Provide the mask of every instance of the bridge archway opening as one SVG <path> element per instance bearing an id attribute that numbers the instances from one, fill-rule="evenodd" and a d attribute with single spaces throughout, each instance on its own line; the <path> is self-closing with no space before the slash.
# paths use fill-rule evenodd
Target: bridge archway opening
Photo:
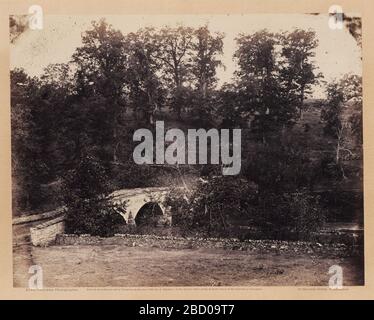
<path id="1" fill-rule="evenodd" d="M 160 206 L 157 202 L 150 202 L 146 203 L 141 207 L 136 215 L 135 220 L 136 225 L 139 226 L 152 225 L 156 225 L 160 217 L 163 216 L 163 211 Z"/>

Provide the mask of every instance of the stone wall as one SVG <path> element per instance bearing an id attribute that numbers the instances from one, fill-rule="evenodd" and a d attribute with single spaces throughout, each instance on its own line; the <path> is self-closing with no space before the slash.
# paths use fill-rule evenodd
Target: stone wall
<path id="1" fill-rule="evenodd" d="M 31 243 L 35 246 L 45 246 L 54 243 L 57 235 L 64 232 L 65 228 L 64 216 L 60 216 L 60 217 L 53 219 L 38 225 L 35 227 L 30 228 Z"/>
<path id="2" fill-rule="evenodd" d="M 122 245 L 132 247 L 142 247 L 168 249 L 191 249 L 210 248 L 260 252 L 267 253 L 265 252 L 296 254 L 315 254 L 335 256 L 339 256 L 356 255 L 360 254 L 360 249 L 344 244 L 326 244 L 296 241 L 294 242 L 286 241 L 264 240 L 249 240 L 239 241 L 239 239 L 229 238 L 225 239 L 211 238 L 188 238 L 164 236 L 144 235 L 118 234 L 112 237 L 105 238 L 87 235 L 77 235 L 59 234 L 56 238 L 56 245 Z"/>
<path id="3" fill-rule="evenodd" d="M 48 219 L 63 215 L 65 208 L 63 207 L 58 208 L 58 209 L 51 211 L 38 214 L 28 215 L 24 215 L 19 217 L 13 218 L 12 223 L 13 225 L 22 224 L 26 223 L 33 222 L 40 220 Z"/>

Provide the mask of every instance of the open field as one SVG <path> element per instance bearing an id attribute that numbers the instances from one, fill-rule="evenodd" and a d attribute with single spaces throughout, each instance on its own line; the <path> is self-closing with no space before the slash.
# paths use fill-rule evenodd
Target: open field
<path id="1" fill-rule="evenodd" d="M 336 258 L 308 255 L 292 255 L 269 253 L 262 254 L 247 252 L 217 249 L 205 249 L 163 250 L 156 248 L 129 247 L 116 245 L 89 245 L 38 247 L 23 245 L 14 248 L 14 287 L 26 287 L 28 282 L 28 269 L 30 265 L 37 264 L 43 268 L 44 287 L 106 287 L 171 286 L 266 286 L 270 285 L 289 286 L 327 286 L 329 277 L 328 271 L 330 266 L 339 264 L 343 269 L 343 285 L 363 285 L 362 265 L 354 258 Z"/>

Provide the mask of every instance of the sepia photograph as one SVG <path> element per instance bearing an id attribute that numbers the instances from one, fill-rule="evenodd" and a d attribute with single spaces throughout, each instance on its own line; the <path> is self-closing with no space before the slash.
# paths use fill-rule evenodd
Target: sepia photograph
<path id="1" fill-rule="evenodd" d="M 9 15 L 12 214 L 13 288 L 21 288 L 140 287 L 324 287 L 332 289 L 365 285 L 364 250 L 362 34 L 361 14 L 335 11 L 331 13 L 217 14 L 90 15 L 40 14 L 41 7 L 34 6 L 31 14 Z"/>

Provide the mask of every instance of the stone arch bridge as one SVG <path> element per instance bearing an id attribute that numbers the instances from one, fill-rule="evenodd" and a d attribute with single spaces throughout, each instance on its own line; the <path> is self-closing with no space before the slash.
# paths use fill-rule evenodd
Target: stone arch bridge
<path id="1" fill-rule="evenodd" d="M 46 245 L 53 242 L 57 234 L 63 233 L 65 229 L 64 208 L 60 207 L 55 210 L 31 215 L 21 215 L 20 217 L 14 218 L 12 222 L 13 227 L 14 245 L 30 242 L 34 245 Z M 126 212 L 123 217 L 127 224 L 135 224 L 135 220 L 139 212 L 141 212 L 142 208 L 150 204 L 158 206 L 158 212 L 157 223 L 163 225 L 171 225 L 171 216 L 170 209 L 164 206 L 165 197 L 171 188 L 164 187 L 151 187 L 149 188 L 144 188 L 126 189 L 118 190 L 112 193 L 114 203 L 119 203 L 125 201 L 127 205 Z"/>
<path id="2" fill-rule="evenodd" d="M 166 196 L 170 189 L 166 187 L 152 187 L 148 188 L 144 188 L 126 189 L 118 190 L 112 193 L 114 203 L 119 203 L 126 200 L 126 213 L 122 215 L 125 220 L 127 224 L 135 224 L 135 220 L 139 212 L 149 204 L 157 205 L 161 210 L 162 214 L 160 217 L 159 222 L 163 224 L 171 224 L 171 216 L 170 209 L 164 206 L 164 201 Z"/>

